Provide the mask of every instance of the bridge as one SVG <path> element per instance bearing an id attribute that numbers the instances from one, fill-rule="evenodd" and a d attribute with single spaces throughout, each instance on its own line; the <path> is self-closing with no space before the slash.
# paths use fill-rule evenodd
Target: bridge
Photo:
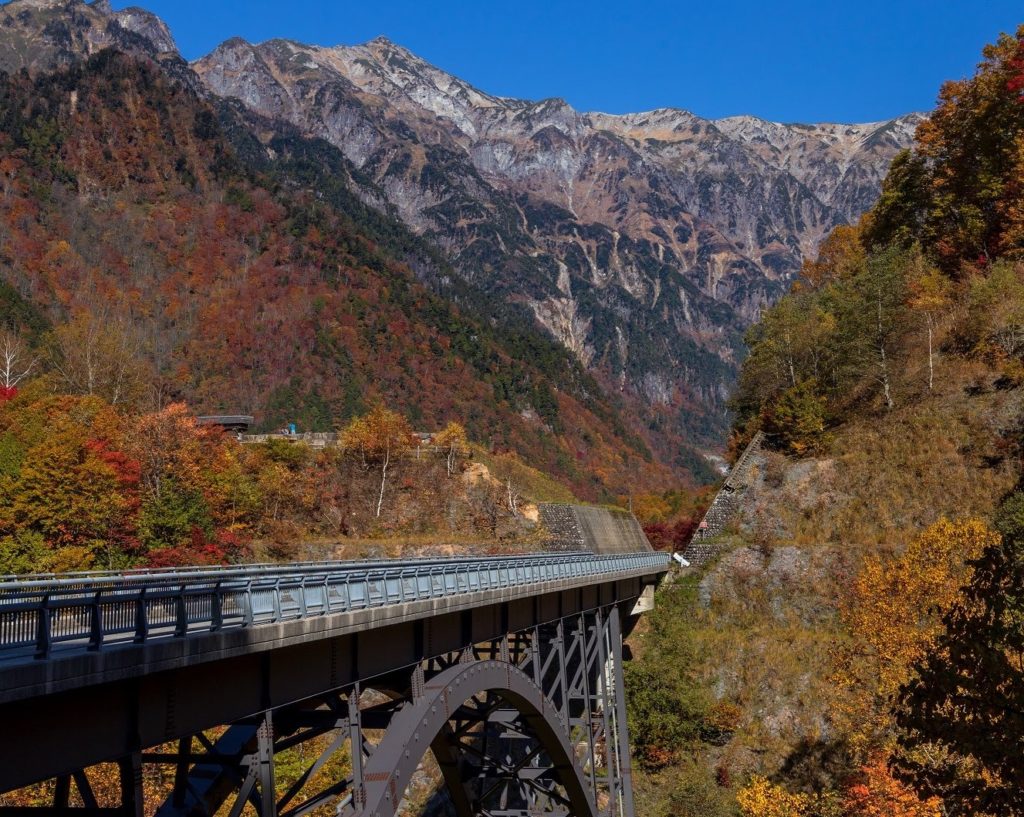
<path id="1" fill-rule="evenodd" d="M 434 758 L 457 817 L 523 817 L 540 814 L 586 817 L 634 817 L 622 666 L 622 638 L 653 600 L 653 586 L 668 569 L 668 555 L 647 550 L 626 553 L 563 552 L 501 557 L 365 562 L 331 562 L 118 573 L 88 573 L 0 580 L 0 793 L 47 781 L 31 804 L 0 805 L 0 817 L 214 817 L 299 817 L 332 813 L 342 817 L 391 817 L 398 814 L 411 780 L 428 754 Z M 116 769 L 114 793 L 97 791 L 96 768 Z"/>

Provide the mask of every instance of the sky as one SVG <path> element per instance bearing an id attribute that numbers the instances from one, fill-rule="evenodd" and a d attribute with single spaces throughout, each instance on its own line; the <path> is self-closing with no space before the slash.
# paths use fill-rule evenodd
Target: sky
<path id="1" fill-rule="evenodd" d="M 933 107 L 940 83 L 972 74 L 984 44 L 1024 23 L 1022 0 L 862 0 L 840 3 L 829 0 L 618 0 L 518 0 L 357 0 L 114 0 L 115 8 L 141 4 L 167 21 L 183 54 L 190 59 L 202 56 L 233 35 L 255 42 L 280 37 L 321 45 L 356 44 L 383 35 L 488 93 L 530 99 L 562 97 L 580 111 L 633 112 L 662 107 L 680 107 L 709 118 L 747 113 L 782 122 L 871 122 Z"/>

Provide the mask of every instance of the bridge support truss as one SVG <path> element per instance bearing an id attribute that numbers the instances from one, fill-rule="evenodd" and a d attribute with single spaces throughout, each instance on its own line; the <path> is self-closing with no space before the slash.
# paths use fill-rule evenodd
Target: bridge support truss
<path id="1" fill-rule="evenodd" d="M 465 617 L 463 646 L 432 655 L 428 631 L 421 621 L 416 628 L 416 661 L 362 678 L 357 666 L 347 675 L 355 680 L 284 706 L 269 707 L 235 722 L 215 724 L 162 745 L 119 758 L 119 802 L 101 808 L 84 768 L 57 779 L 50 805 L 30 808 L 0 807 L 0 817 L 99 817 L 103 814 L 168 817 L 241 817 L 243 812 L 264 817 L 297 817 L 334 812 L 340 817 L 394 817 L 412 780 L 428 753 L 435 759 L 453 811 L 459 817 L 530 817 L 545 814 L 579 817 L 635 817 L 622 672 L 622 618 L 630 606 L 612 602 L 519 629 L 505 626 L 500 637 L 473 643 L 473 624 Z M 160 778 L 167 784 L 155 794 L 142 781 Z"/>

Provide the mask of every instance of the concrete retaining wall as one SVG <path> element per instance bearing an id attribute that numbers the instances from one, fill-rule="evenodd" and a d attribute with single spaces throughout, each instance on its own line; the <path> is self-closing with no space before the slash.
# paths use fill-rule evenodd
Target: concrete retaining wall
<path id="1" fill-rule="evenodd" d="M 582 550 L 598 553 L 621 553 L 651 551 L 652 547 L 635 516 L 627 511 L 607 508 L 562 504 L 540 504 L 541 521 L 551 537 L 550 548 L 569 551 Z"/>

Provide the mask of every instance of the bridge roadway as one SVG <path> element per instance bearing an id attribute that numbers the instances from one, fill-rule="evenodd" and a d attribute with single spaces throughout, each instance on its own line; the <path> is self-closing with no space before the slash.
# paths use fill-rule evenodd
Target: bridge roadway
<path id="1" fill-rule="evenodd" d="M 336 562 L 0 579 L 0 793 L 55 778 L 53 801 L 40 808 L 0 807 L 0 815 L 60 815 L 64 817 L 154 813 L 144 801 L 141 782 L 144 763 L 171 764 L 175 790 L 159 808 L 160 817 L 213 814 L 234 798 L 230 817 L 250 804 L 259 817 L 301 817 L 330 803 L 338 815 L 393 815 L 427 746 L 434 751 L 459 817 L 545 813 L 591 817 L 633 814 L 621 666 L 621 641 L 668 566 L 668 555 L 649 551 L 622 554 L 552 553 L 500 557 L 368 562 Z M 313 794 L 298 792 L 323 769 L 325 754 L 283 798 L 274 800 L 274 754 L 334 729 L 349 738 L 351 775 Z M 121 771 L 121 800 L 111 807 L 98 801 L 85 770 L 101 762 L 117 762 Z M 178 755 L 153 749 L 177 741 Z M 407 747 L 423 739 L 412 756 Z"/>

